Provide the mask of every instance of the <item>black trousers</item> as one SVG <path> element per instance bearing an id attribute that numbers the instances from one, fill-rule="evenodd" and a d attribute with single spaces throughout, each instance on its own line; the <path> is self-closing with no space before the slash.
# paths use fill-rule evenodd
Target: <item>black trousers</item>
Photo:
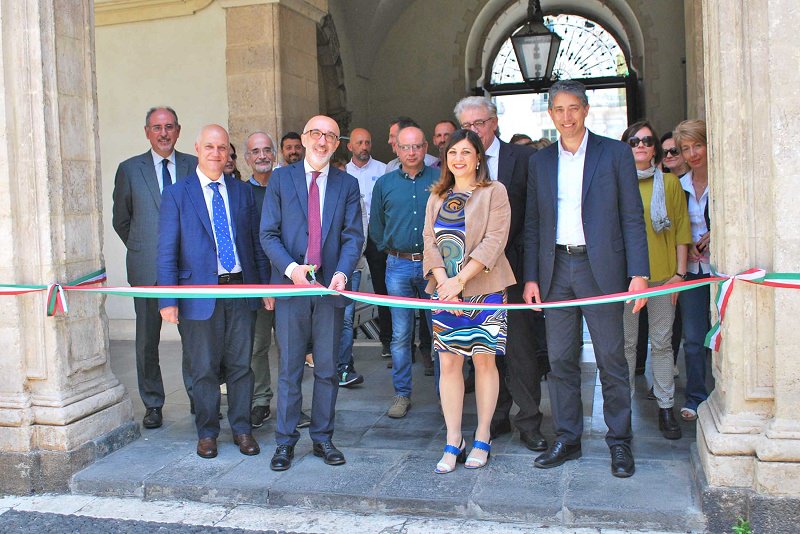
<path id="1" fill-rule="evenodd" d="M 593 343 L 604 398 L 604 417 L 608 430 L 606 441 L 608 445 L 629 444 L 632 439 L 631 420 L 631 401 L 627 362 L 624 355 L 623 342 L 623 303 L 612 303 L 580 307 L 581 311 L 587 323 Z M 581 398 L 581 373 L 578 340 L 574 334 L 578 327 L 579 316 L 577 307 L 550 309 L 546 314 L 547 339 L 551 370 L 548 376 L 548 386 L 557 440 L 570 444 L 579 444 L 583 431 L 583 410 Z M 551 286 L 546 301 L 556 301 L 595 296 L 603 294 L 595 281 L 587 255 L 571 255 L 556 249 L 554 271 Z"/>
<path id="2" fill-rule="evenodd" d="M 542 415 L 540 411 L 542 367 L 540 363 L 542 356 L 546 357 L 547 347 L 544 318 L 542 313 L 529 310 L 510 310 L 507 314 L 508 325 L 506 355 L 496 359 L 498 369 L 500 376 L 500 386 L 497 405 L 493 417 L 493 423 L 509 418 L 509 413 L 513 403 L 518 404 L 519 412 L 514 418 L 514 426 L 522 433 L 534 433 L 539 431 L 542 419 Z M 507 288 L 508 303 L 522 303 L 523 284 L 518 284 Z"/>
<path id="3" fill-rule="evenodd" d="M 387 295 L 387 291 L 385 279 L 386 271 L 386 263 L 387 255 L 383 252 L 378 250 L 373 240 L 368 237 L 365 251 L 365 255 L 371 275 L 372 283 L 375 294 Z M 378 306 L 378 321 L 380 332 L 380 340 L 383 344 L 388 346 L 391 342 L 392 336 L 392 330 L 391 313 L 390 308 L 383 306 Z"/>
<path id="4" fill-rule="evenodd" d="M 251 433 L 250 410 L 254 379 L 250 364 L 254 336 L 256 312 L 250 309 L 247 299 L 217 299 L 214 311 L 208 320 L 188 320 L 181 317 L 183 343 L 191 357 L 193 384 L 193 399 L 196 413 L 195 421 L 199 438 L 218 437 L 220 429 L 218 414 L 221 400 L 220 393 L 220 376 L 224 375 L 227 386 L 228 419 L 234 435 Z"/>

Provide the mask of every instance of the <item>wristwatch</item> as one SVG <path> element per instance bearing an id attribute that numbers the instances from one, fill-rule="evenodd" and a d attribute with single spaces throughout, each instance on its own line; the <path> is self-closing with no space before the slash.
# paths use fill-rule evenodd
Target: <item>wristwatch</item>
<path id="1" fill-rule="evenodd" d="M 687 276 L 687 274 L 685 273 L 680 273 L 676 272 L 675 275 L 679 277 L 683 280 L 685 281 Z"/>

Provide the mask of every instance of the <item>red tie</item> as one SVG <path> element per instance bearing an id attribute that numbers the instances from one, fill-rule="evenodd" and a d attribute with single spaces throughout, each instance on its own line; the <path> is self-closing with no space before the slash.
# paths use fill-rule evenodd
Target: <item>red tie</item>
<path id="1" fill-rule="evenodd" d="M 316 181 L 321 174 L 319 171 L 312 171 L 311 176 L 312 177 L 309 189 L 308 202 L 308 239 L 307 264 L 312 265 L 316 265 L 319 269 L 321 266 L 321 229 L 320 206 L 320 200 L 319 189 Z"/>

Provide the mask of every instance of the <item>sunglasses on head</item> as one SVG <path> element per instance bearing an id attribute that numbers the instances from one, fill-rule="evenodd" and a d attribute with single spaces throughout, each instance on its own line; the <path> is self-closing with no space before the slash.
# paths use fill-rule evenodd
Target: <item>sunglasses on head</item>
<path id="1" fill-rule="evenodd" d="M 655 142 L 655 137 L 651 136 L 645 136 L 641 138 L 634 136 L 627 140 L 628 144 L 632 147 L 637 147 L 640 142 L 646 147 L 650 147 L 654 146 Z"/>
<path id="2" fill-rule="evenodd" d="M 678 148 L 674 147 L 672 148 L 664 149 L 664 153 L 666 157 L 667 156 L 676 157 L 680 155 L 680 152 Z"/>

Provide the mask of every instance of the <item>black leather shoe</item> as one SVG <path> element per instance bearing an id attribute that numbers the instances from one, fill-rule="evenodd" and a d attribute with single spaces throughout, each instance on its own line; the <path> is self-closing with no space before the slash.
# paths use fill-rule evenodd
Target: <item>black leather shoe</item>
<path id="1" fill-rule="evenodd" d="M 613 477 L 626 478 L 632 476 L 635 471 L 635 464 L 633 456 L 629 446 L 627 445 L 622 444 L 618 445 L 614 445 L 610 447 L 611 463 L 611 469 Z"/>
<path id="2" fill-rule="evenodd" d="M 499 436 L 505 434 L 510 433 L 512 430 L 510 419 L 506 418 L 501 420 L 492 420 L 490 424 L 490 439 L 493 440 Z"/>
<path id="3" fill-rule="evenodd" d="M 276 471 L 283 471 L 288 470 L 291 466 L 292 460 L 294 456 L 294 446 L 290 445 L 278 445 L 270 463 L 271 470 Z"/>
<path id="4" fill-rule="evenodd" d="M 681 428 L 674 415 L 673 408 L 659 408 L 659 429 L 664 437 L 671 440 L 676 440 L 682 438 L 682 433 Z"/>
<path id="5" fill-rule="evenodd" d="M 577 459 L 582 457 L 581 444 L 570 445 L 556 440 L 551 447 L 547 451 L 536 458 L 534 464 L 538 468 L 551 468 L 559 466 L 569 460 Z"/>
<path id="6" fill-rule="evenodd" d="M 546 439 L 542 436 L 540 432 L 536 431 L 534 432 L 520 432 L 520 439 L 527 448 L 532 451 L 543 451 L 547 450 L 548 446 Z"/>
<path id="7" fill-rule="evenodd" d="M 336 448 L 330 440 L 325 442 L 315 442 L 313 445 L 313 454 L 318 457 L 322 457 L 325 463 L 329 465 L 341 465 L 346 463 L 343 453 Z"/>
<path id="8" fill-rule="evenodd" d="M 143 419 L 143 427 L 147 429 L 153 429 L 161 427 L 163 419 L 162 414 L 162 409 L 159 407 L 155 408 L 147 408 L 146 413 Z"/>

